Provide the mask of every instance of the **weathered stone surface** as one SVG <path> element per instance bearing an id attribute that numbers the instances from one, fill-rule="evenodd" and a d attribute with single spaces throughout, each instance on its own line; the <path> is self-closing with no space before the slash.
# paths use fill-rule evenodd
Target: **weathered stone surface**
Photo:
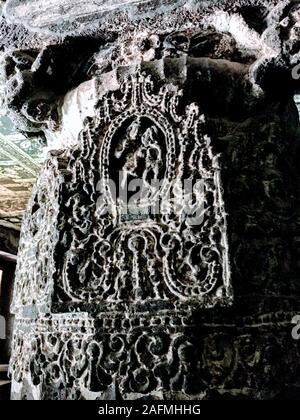
<path id="1" fill-rule="evenodd" d="M 283 1 L 275 5 L 273 1 L 266 1 L 259 6 L 248 1 L 242 2 L 218 2 L 217 6 L 210 2 L 200 2 L 195 9 L 193 5 L 188 3 L 184 8 L 178 7 L 167 16 L 158 9 L 155 13 L 155 19 L 147 19 L 137 14 L 133 26 L 132 17 L 128 16 L 119 22 L 116 18 L 105 18 L 101 31 L 95 30 L 93 38 L 83 34 L 80 38 L 75 38 L 76 30 L 70 30 L 71 39 L 63 42 L 63 38 L 44 38 L 43 49 L 35 39 L 31 50 L 21 51 L 8 51 L 3 57 L 2 83 L 6 87 L 3 93 L 6 103 L 6 108 L 20 129 L 35 131 L 42 130 L 52 137 L 52 130 L 60 125 L 59 104 L 66 92 L 80 83 L 93 77 L 95 71 L 99 74 L 122 65 L 133 64 L 141 60 L 147 61 L 162 58 L 162 56 L 203 57 L 214 59 L 224 59 L 232 63 L 240 63 L 246 65 L 245 69 L 253 80 L 257 95 L 261 95 L 265 92 L 277 95 L 281 94 L 280 85 L 284 86 L 284 93 L 291 93 L 300 83 L 292 78 L 292 69 L 299 61 L 299 46 L 297 42 L 298 12 L 298 2 Z M 13 21 L 16 4 L 6 4 L 6 15 Z M 76 7 L 82 7 L 81 2 L 66 2 L 64 7 L 76 8 L 72 13 L 77 16 Z M 20 2 L 23 11 L 28 9 L 28 18 L 32 9 L 29 3 Z M 54 2 L 48 2 L 49 10 L 58 10 Z M 46 6 L 39 8 L 40 13 L 50 13 Z M 253 24 L 254 16 L 256 22 L 260 22 L 259 28 Z M 19 25 L 16 33 L 23 30 Z M 84 30 L 90 27 L 85 23 Z M 91 7 L 98 6 L 96 1 Z M 284 84 L 277 83 L 284 79 Z M 32 95 L 33 90 L 39 94 Z"/>
<path id="2" fill-rule="evenodd" d="M 19 239 L 20 235 L 20 228 L 16 227 L 16 221 L 10 222 L 10 220 L 1 219 L 0 224 L 0 232 L 1 250 L 4 252 L 8 252 L 14 254 L 16 254 L 18 250 Z M 18 224 L 20 224 L 21 220 L 18 220 Z"/>
<path id="3" fill-rule="evenodd" d="M 291 318 L 300 311 L 298 230 L 299 218 L 299 117 L 293 98 L 300 81 L 292 78 L 292 70 L 299 60 L 299 2 L 249 1 L 190 3 L 164 14 L 159 7 L 150 18 L 137 13 L 134 20 L 126 8 L 117 15 L 103 14 L 102 2 L 92 2 L 89 7 L 98 6 L 99 15 L 87 7 L 85 17 L 75 15 L 80 2 L 63 2 L 74 18 L 69 25 L 51 13 L 54 2 L 48 2 L 48 20 L 34 8 L 29 15 L 35 29 L 63 34 L 68 32 L 73 38 L 37 51 L 6 51 L 2 62 L 6 107 L 23 130 L 43 132 L 51 152 L 34 190 L 23 225 L 13 309 L 17 317 L 11 370 L 13 381 L 13 398 L 56 399 L 137 399 L 276 398 L 299 384 L 299 344 L 291 338 Z M 202 181 L 203 191 L 196 197 L 196 209 L 203 204 L 203 220 L 194 226 L 188 224 L 185 205 L 178 199 L 180 218 L 160 213 L 152 218 L 148 200 L 126 209 L 119 193 L 114 201 L 108 180 L 116 178 L 122 169 L 121 185 L 127 180 L 141 178 L 147 186 L 150 177 L 164 182 L 162 192 L 174 187 L 171 181 L 187 178 Z M 5 15 L 15 24 L 21 16 L 20 2 L 9 1 Z M 104 15 L 101 30 L 94 26 L 93 15 L 99 22 Z M 21 2 L 27 10 L 32 2 Z M 74 38 L 79 32 L 86 40 Z M 164 194 L 158 198 L 164 203 Z"/>
<path id="4" fill-rule="evenodd" d="M 73 32 L 84 32 L 86 27 L 90 25 L 95 25 L 96 20 L 101 25 L 108 19 L 112 21 L 116 16 L 121 15 L 127 16 L 133 19 L 153 17 L 158 9 L 162 13 L 166 13 L 185 4 L 186 0 L 142 0 L 138 1 L 134 0 L 124 0 L 120 3 L 113 0 L 93 0 L 87 4 L 80 0 L 79 1 L 61 0 L 51 0 L 46 3 L 45 1 L 33 0 L 26 1 L 12 0 L 6 3 L 4 11 L 6 17 L 14 23 L 26 24 L 30 29 L 51 31 L 57 32 L 61 34 Z"/>

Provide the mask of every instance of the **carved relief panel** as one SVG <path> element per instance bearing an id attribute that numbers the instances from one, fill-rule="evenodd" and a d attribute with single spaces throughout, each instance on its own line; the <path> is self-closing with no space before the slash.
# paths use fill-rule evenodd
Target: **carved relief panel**
<path id="1" fill-rule="evenodd" d="M 216 303 L 229 304 L 231 297 L 230 279 L 226 230 L 226 217 L 222 195 L 219 161 L 205 132 L 204 118 L 196 104 L 183 106 L 182 92 L 174 85 L 155 85 L 153 78 L 145 73 L 137 72 L 125 78 L 119 91 L 107 94 L 100 99 L 96 119 L 88 121 L 86 128 L 81 135 L 81 149 L 71 153 L 69 157 L 69 181 L 64 183 L 62 196 L 67 213 L 61 213 L 62 238 L 59 255 L 63 252 L 65 257 L 57 273 L 57 284 L 61 300 L 82 303 L 101 303 L 102 310 L 116 303 L 159 303 L 159 308 L 170 307 L 171 302 L 181 301 L 209 307 Z"/>
<path id="2" fill-rule="evenodd" d="M 197 103 L 186 104 L 184 94 L 176 85 L 161 81 L 140 70 L 116 78 L 114 90 L 104 93 L 99 88 L 99 102 L 96 108 L 96 117 L 87 119 L 78 148 L 52 153 L 38 182 L 24 220 L 14 298 L 14 311 L 17 315 L 11 365 L 13 380 L 14 398 L 57 399 L 116 399 L 118 392 L 125 400 L 144 396 L 165 399 L 165 389 L 170 391 L 169 398 L 194 396 L 201 391 L 203 383 L 192 379 L 199 376 L 201 344 L 193 315 L 195 309 L 212 307 L 217 304 L 228 306 L 232 302 L 226 223 L 219 157 L 214 151 L 209 138 L 205 133 L 205 121 Z M 36 256 L 40 264 L 33 264 Z M 41 357 L 46 361 L 41 367 Z"/>

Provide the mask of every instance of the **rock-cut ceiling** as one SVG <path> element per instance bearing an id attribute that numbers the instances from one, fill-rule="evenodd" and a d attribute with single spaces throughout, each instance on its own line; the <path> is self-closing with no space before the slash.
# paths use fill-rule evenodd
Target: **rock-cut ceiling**
<path id="1" fill-rule="evenodd" d="M 19 225 L 28 199 L 30 197 L 32 186 L 39 172 L 42 163 L 44 159 L 44 153 L 38 138 L 34 138 L 28 139 L 16 131 L 8 117 L 0 116 L 0 224 L 4 222 Z"/>

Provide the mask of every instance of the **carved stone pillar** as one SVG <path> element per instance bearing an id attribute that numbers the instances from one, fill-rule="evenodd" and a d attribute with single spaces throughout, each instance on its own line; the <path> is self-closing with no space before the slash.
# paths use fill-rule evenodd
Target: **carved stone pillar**
<path id="1" fill-rule="evenodd" d="M 60 2 L 66 20 L 57 19 L 55 2 L 10 0 L 5 7 L 6 25 L 24 24 L 29 34 L 36 30 L 43 39 L 38 49 L 7 51 L 1 60 L 6 110 L 24 132 L 42 132 L 50 151 L 48 158 L 34 188 L 23 223 L 13 307 L 16 320 L 11 369 L 14 399 L 143 399 L 272 398 L 294 388 L 299 380 L 299 347 L 291 336 L 291 318 L 300 311 L 299 255 L 297 227 L 299 222 L 298 116 L 293 97 L 298 81 L 292 77 L 292 70 L 299 60 L 299 2 L 271 2 L 227 1 L 215 6 L 208 2 L 167 1 L 125 2 L 124 8 L 113 9 L 108 2 L 94 1 L 83 16 L 71 1 Z M 124 197 L 127 184 L 139 186 L 147 186 L 145 196 L 134 197 L 135 188 L 128 192 L 129 203 Z"/>

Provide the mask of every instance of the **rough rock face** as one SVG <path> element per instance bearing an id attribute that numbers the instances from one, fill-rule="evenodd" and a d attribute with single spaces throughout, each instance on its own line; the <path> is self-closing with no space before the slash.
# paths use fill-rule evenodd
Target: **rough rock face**
<path id="1" fill-rule="evenodd" d="M 82 14 L 82 2 L 60 2 L 66 17 L 57 17 L 57 2 L 9 0 L 5 7 L 6 25 L 18 25 L 22 20 L 29 31 L 36 30 L 46 43 L 27 50 L 4 48 L 1 71 L 4 106 L 23 132 L 42 132 L 51 152 L 35 187 L 23 224 L 13 308 L 17 318 L 11 364 L 13 398 L 56 399 L 154 399 L 273 398 L 286 395 L 299 384 L 299 345 L 291 337 L 292 317 L 300 311 L 298 224 L 299 220 L 299 118 L 293 96 L 299 84 L 292 71 L 299 61 L 300 4 L 288 1 L 177 2 L 159 1 L 160 7 L 151 10 L 152 0 L 114 10 L 111 2 L 93 1 Z M 141 179 L 150 194 L 128 204 L 124 201 L 120 189 L 113 190 L 111 180 L 119 180 L 121 185 Z M 189 198 L 177 192 L 183 180 L 191 180 L 200 186 Z M 157 193 L 149 181 L 154 179 L 162 186 Z M 159 204 L 159 212 L 151 211 Z"/>

